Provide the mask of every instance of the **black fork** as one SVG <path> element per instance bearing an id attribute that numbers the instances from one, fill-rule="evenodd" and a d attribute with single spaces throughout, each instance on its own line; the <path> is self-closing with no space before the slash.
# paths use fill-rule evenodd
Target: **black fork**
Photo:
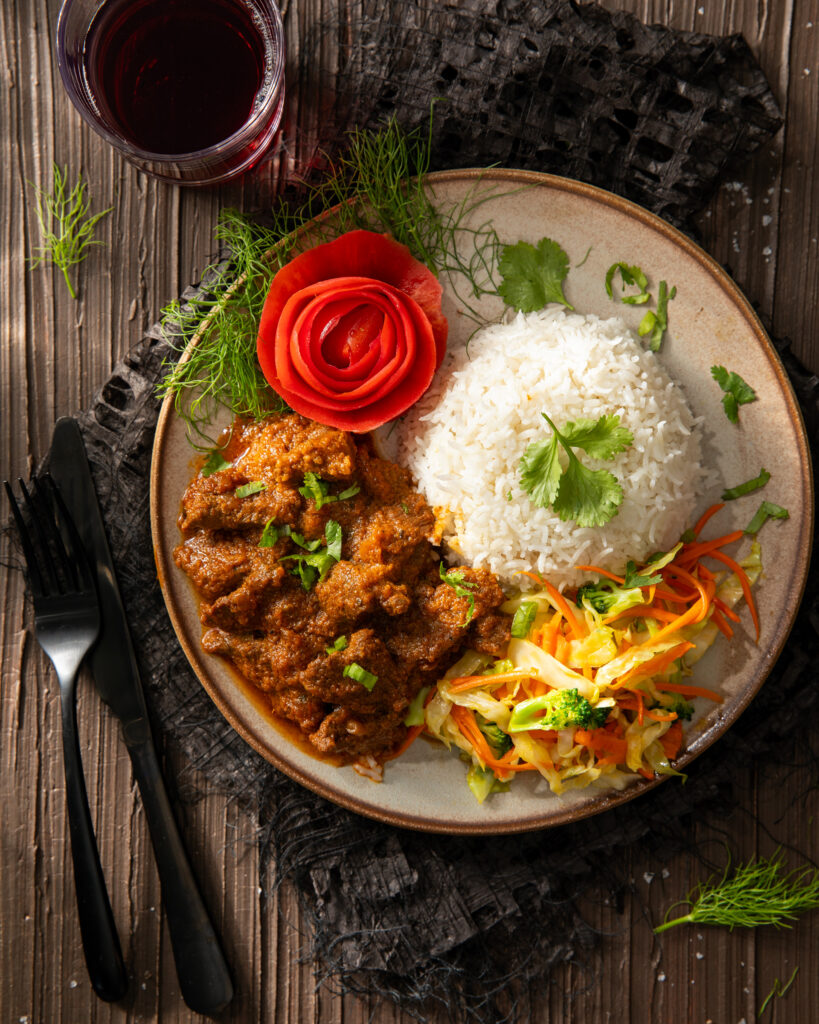
<path id="1" fill-rule="evenodd" d="M 22 480 L 18 481 L 23 503 L 18 502 L 9 483 L 4 481 L 26 562 L 28 582 L 33 599 L 37 640 L 53 665 L 60 684 L 66 795 L 79 921 L 87 969 L 96 994 L 106 1001 L 118 1000 L 126 993 L 127 979 L 111 907 L 100 862 L 88 804 L 77 730 L 75 694 L 77 673 L 83 659 L 100 634 L 100 616 L 97 593 L 91 567 L 73 521 L 52 478 L 35 479 L 32 494 Z"/>

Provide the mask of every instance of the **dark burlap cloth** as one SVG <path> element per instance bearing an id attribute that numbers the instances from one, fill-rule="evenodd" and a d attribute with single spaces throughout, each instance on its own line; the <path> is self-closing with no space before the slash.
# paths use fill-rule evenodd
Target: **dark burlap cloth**
<path id="1" fill-rule="evenodd" d="M 422 1016 L 446 1005 L 442 1019 L 490 1022 L 526 1017 L 527 984 L 563 960 L 585 958 L 597 941 L 574 908 L 576 896 L 623 885 L 615 852 L 636 843 L 658 858 L 687 844 L 692 820 L 719 821 L 751 774 L 750 760 L 783 755 L 784 744 L 815 714 L 819 573 L 813 568 L 806 598 L 788 646 L 758 698 L 727 735 L 693 765 L 687 785 L 671 782 L 605 815 L 550 831 L 509 838 L 441 838 L 385 827 L 348 813 L 297 786 L 249 749 L 222 719 L 190 671 L 169 624 L 155 576 L 148 519 L 148 471 L 158 406 L 154 389 L 172 349 L 157 326 L 113 373 L 90 410 L 80 414 L 158 734 L 187 753 L 191 764 L 258 815 L 262 843 L 275 859 L 279 877 L 296 885 L 313 926 L 313 949 L 319 974 L 333 977 L 344 987 L 383 993 Z M 608 187 L 683 225 L 702 204 L 733 160 L 741 162 L 781 125 L 776 104 L 743 39 L 687 35 L 641 25 L 630 16 L 565 3 L 459 2 L 429 4 L 374 3 L 360 24 L 333 26 L 352 43 L 339 72 L 338 110 L 364 125 L 394 112 L 407 126 L 425 121 L 434 95 L 446 98 L 436 109 L 435 166 L 502 164 L 561 173 Z M 777 342 L 815 441 L 819 422 L 819 384 L 789 355 L 787 344 Z"/>

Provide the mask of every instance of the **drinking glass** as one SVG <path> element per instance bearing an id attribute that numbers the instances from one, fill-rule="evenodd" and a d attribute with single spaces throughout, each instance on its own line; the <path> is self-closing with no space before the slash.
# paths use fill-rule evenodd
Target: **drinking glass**
<path id="1" fill-rule="evenodd" d="M 257 164 L 273 142 L 280 124 L 284 103 L 284 34 L 280 13 L 273 0 L 64 0 L 58 19 L 56 41 L 59 71 L 70 99 L 86 122 L 135 166 L 158 178 L 179 184 L 200 185 L 215 184 L 240 175 Z M 197 125 L 203 142 L 196 141 Z"/>

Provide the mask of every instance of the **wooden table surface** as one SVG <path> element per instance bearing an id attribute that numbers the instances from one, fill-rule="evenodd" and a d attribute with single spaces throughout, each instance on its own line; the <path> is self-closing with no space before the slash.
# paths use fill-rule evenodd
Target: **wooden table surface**
<path id="1" fill-rule="evenodd" d="M 270 201 L 283 177 L 313 151 L 318 131 L 314 89 L 306 82 L 288 79 L 287 157 L 268 163 L 243 182 L 212 190 L 185 190 L 152 181 L 125 163 L 85 126 L 66 98 L 57 73 L 53 43 L 59 0 L 2 0 L 0 21 L 0 476 L 25 475 L 47 448 L 55 419 L 87 405 L 116 360 L 138 341 L 164 304 L 200 275 L 215 251 L 211 233 L 221 206 L 253 208 Z M 139 1021 L 184 1024 L 202 1019 L 187 1009 L 179 994 L 147 830 L 118 728 L 86 679 L 80 688 L 79 711 L 90 801 L 132 985 L 122 1005 L 103 1005 L 90 990 L 81 952 L 65 814 L 58 692 L 49 666 L 37 648 L 19 574 L 4 572 L 2 579 L 2 685 L 0 931 L 0 1021 L 38 1024 Z M 785 128 L 718 196 L 700 220 L 705 248 L 731 267 L 740 285 L 812 370 L 819 371 L 819 176 L 816 127 L 819 110 L 819 0 L 606 0 L 606 8 L 632 11 L 646 21 L 714 33 L 742 32 L 759 59 L 786 116 Z M 534 994 L 533 1022 L 750 1024 L 778 978 L 783 983 L 799 968 L 793 988 L 765 1010 L 765 1021 L 809 1022 L 819 1020 L 819 914 L 808 915 L 790 931 L 681 928 L 657 940 L 650 925 L 698 879 L 703 870 L 687 856 L 651 864 L 634 855 L 630 866 L 634 885 L 621 914 L 603 902 L 585 907 L 590 923 L 604 934 L 594 978 L 568 965 Z M 316 985 L 295 897 L 286 886 L 274 899 L 261 893 L 252 819 L 187 771 L 177 752 L 169 750 L 166 767 L 202 796 L 177 807 L 181 825 L 236 976 L 237 995 L 225 1021 L 352 1024 L 412 1020 L 396 1007 L 334 994 L 329 984 Z M 692 826 L 696 839 L 712 843 L 716 860 L 725 842 L 739 858 L 772 851 L 778 843 L 819 861 L 817 787 L 787 765 L 765 764 L 739 786 L 741 801 L 720 827 Z M 54 159 L 75 174 L 82 167 L 97 207 L 114 205 L 101 230 L 108 248 L 94 253 L 80 272 L 80 298 L 72 302 L 57 271 L 25 265 L 38 239 L 28 181 L 46 183 Z M 334 0 L 291 0 L 283 10 L 291 63 L 308 28 Z"/>

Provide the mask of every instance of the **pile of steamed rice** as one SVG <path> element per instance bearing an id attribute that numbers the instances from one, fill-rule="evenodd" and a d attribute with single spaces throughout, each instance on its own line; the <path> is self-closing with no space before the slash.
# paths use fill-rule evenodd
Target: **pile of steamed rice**
<path id="1" fill-rule="evenodd" d="M 436 511 L 451 559 L 493 571 L 509 589 L 534 587 L 521 572 L 540 573 L 556 585 L 577 585 L 591 574 L 573 569 L 579 564 L 596 565 L 620 573 L 630 558 L 639 564 L 655 552 L 670 549 L 691 524 L 704 480 L 698 425 L 680 388 L 668 378 L 655 353 L 647 352 L 620 319 L 603 320 L 554 308 L 517 316 L 511 323 L 491 325 L 474 335 L 466 349 L 452 351 L 428 392 L 397 425 L 397 459 L 411 470 L 423 495 Z M 552 436 L 542 411 L 560 428 L 567 422 L 615 413 L 634 436 L 634 444 L 610 461 L 595 460 L 576 450 L 584 464 L 593 469 L 606 468 L 616 476 L 625 494 L 617 514 L 603 526 L 584 529 L 533 503 L 520 484 L 520 459 L 528 444 Z"/>

